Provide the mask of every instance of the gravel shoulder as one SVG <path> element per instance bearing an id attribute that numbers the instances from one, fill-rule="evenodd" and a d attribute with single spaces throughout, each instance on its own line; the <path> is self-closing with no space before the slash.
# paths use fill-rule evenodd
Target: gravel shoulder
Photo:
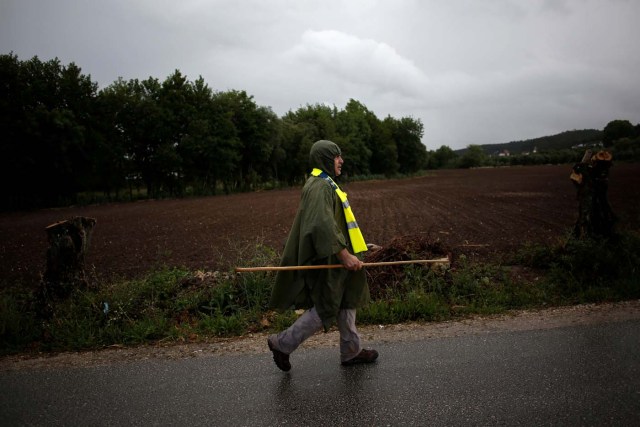
<path id="1" fill-rule="evenodd" d="M 640 319 L 640 299 L 625 302 L 594 304 L 551 308 L 531 311 L 514 311 L 507 314 L 491 316 L 477 316 L 455 321 L 399 324 L 395 325 L 368 325 L 359 327 L 365 346 L 373 346 L 377 343 L 388 343 L 496 333 L 507 331 L 517 331 L 546 329 Z M 151 359 L 170 360 L 198 357 L 214 357 L 223 355 L 267 353 L 266 338 L 268 334 L 252 334 L 243 337 L 194 343 L 169 343 L 131 347 L 113 346 L 95 351 L 58 353 L 54 354 L 16 355 L 0 358 L 0 371 L 12 371 L 100 366 Z M 338 332 L 333 330 L 326 333 L 318 333 L 303 344 L 303 348 L 338 347 Z"/>

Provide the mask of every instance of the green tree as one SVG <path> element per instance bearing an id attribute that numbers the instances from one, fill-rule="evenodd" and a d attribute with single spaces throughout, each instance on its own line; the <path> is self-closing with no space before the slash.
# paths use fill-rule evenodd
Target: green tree
<path id="1" fill-rule="evenodd" d="M 397 147 L 399 168 L 399 172 L 406 174 L 414 173 L 422 169 L 426 168 L 427 154 L 426 148 L 421 141 L 424 131 L 422 122 L 418 119 L 414 119 L 410 117 L 404 117 L 398 120 L 389 116 L 384 120 L 392 130 L 392 135 Z"/>
<path id="2" fill-rule="evenodd" d="M 372 145 L 372 130 L 370 124 L 369 118 L 371 114 L 364 105 L 352 99 L 347 104 L 344 110 L 337 113 L 336 120 L 336 130 L 338 135 L 334 140 L 341 148 L 345 162 L 344 173 L 347 175 L 368 175 L 370 172 L 370 161 L 372 152 L 369 147 Z"/>
<path id="3" fill-rule="evenodd" d="M 464 153 L 460 159 L 459 166 L 462 168 L 468 168 L 484 166 L 487 160 L 487 156 L 482 147 L 478 145 L 469 145 Z"/>
<path id="4" fill-rule="evenodd" d="M 157 180 L 156 184 L 161 193 L 173 196 L 183 195 L 185 187 L 183 158 L 181 154 L 181 148 L 184 138 L 188 137 L 188 133 L 195 114 L 192 86 L 187 79 L 179 70 L 175 70 L 172 74 L 167 77 L 158 91 L 157 104 L 160 119 L 157 125 L 155 134 L 157 146 L 153 164 L 154 174 Z"/>
<path id="5" fill-rule="evenodd" d="M 295 124 L 300 125 L 306 139 L 314 141 L 325 139 L 333 140 L 337 134 L 336 127 L 336 117 L 338 113 L 336 108 L 321 104 L 309 105 L 300 108 L 294 112 L 289 111 L 285 114 L 284 118 Z"/>
<path id="6" fill-rule="evenodd" d="M 389 122 L 381 121 L 376 118 L 375 121 L 370 118 L 370 125 L 372 133 L 369 147 L 371 151 L 370 168 L 372 173 L 377 174 L 383 174 L 388 177 L 396 175 L 399 171 L 398 154 L 396 143 L 393 137 L 393 128 L 389 126 Z"/>
<path id="7" fill-rule="evenodd" d="M 84 189 L 89 169 L 90 148 L 87 138 L 94 124 L 92 119 L 97 95 L 97 84 L 91 82 L 90 77 L 82 74 L 81 69 L 72 63 L 67 66 L 61 65 L 58 59 L 42 62 L 36 56 L 27 61 L 19 61 L 16 55 L 1 55 L 1 94 L 0 109 L 2 132 L 5 138 L 1 154 L 2 183 L 7 207 L 31 207 L 52 206 L 62 201 L 73 203 L 77 192 Z"/>
<path id="8" fill-rule="evenodd" d="M 230 91 L 220 95 L 220 99 L 229 113 L 237 132 L 238 138 L 241 144 L 240 153 L 240 167 L 237 171 L 236 181 L 240 186 L 245 191 L 253 188 L 272 172 L 271 160 L 273 151 L 277 143 L 279 128 L 278 118 L 269 108 L 257 106 L 252 97 L 244 91 Z"/>
<path id="9" fill-rule="evenodd" d="M 603 130 L 603 142 L 606 147 L 610 146 L 617 140 L 623 138 L 631 138 L 635 136 L 636 131 L 633 125 L 627 120 L 613 120 L 608 123 Z"/>
<path id="10" fill-rule="evenodd" d="M 281 136 L 278 144 L 274 151 L 275 166 L 280 180 L 290 185 L 301 183 L 308 171 L 308 159 L 309 151 L 313 142 L 311 138 L 307 133 L 308 127 L 305 123 L 296 123 L 291 115 L 286 115 L 281 122 Z"/>
<path id="11" fill-rule="evenodd" d="M 159 197 L 161 193 L 161 185 L 162 179 L 156 167 L 156 156 L 162 140 L 163 127 L 159 126 L 163 118 L 158 102 L 161 86 L 158 79 L 150 77 L 143 81 L 133 80 L 129 82 L 131 94 L 130 104 L 124 106 L 126 113 L 123 118 L 124 130 L 128 136 L 126 140 L 130 144 L 126 149 L 133 166 L 133 179 L 141 179 L 146 187 L 149 197 Z"/>
<path id="12" fill-rule="evenodd" d="M 218 181 L 225 182 L 225 176 L 231 176 L 239 160 L 239 154 L 235 147 L 239 144 L 235 127 L 211 89 L 207 86 L 201 76 L 190 87 L 191 116 L 185 134 L 181 139 L 178 149 L 182 159 L 185 185 L 189 186 L 194 194 L 201 195 L 215 195 Z"/>
<path id="13" fill-rule="evenodd" d="M 102 191 L 109 200 L 113 197 L 118 198 L 120 190 L 129 187 L 129 197 L 132 198 L 132 192 L 135 181 L 130 179 L 133 174 L 132 166 L 127 148 L 131 145 L 129 141 L 130 136 L 126 131 L 125 122 L 126 106 L 130 104 L 132 95 L 129 84 L 119 78 L 116 82 L 99 92 L 97 110 L 97 130 L 94 137 L 93 173 L 90 182 L 93 189 Z"/>
<path id="14" fill-rule="evenodd" d="M 428 169 L 439 169 L 447 167 L 451 167 L 454 163 L 458 156 L 451 148 L 443 144 L 441 147 L 434 151 L 429 158 Z"/>
<path id="15" fill-rule="evenodd" d="M 26 138 L 32 139 L 31 133 L 36 132 L 33 128 L 35 118 L 31 117 L 30 111 L 35 108 L 36 102 L 31 100 L 27 95 L 30 82 L 27 78 L 24 66 L 15 54 L 0 55 L 0 130 L 2 134 L 3 141 L 0 145 L 0 187 L 3 195 L 1 204 L 3 208 L 18 208 L 28 203 L 26 194 L 32 196 L 27 179 L 32 171 L 35 158 L 30 157 L 36 153 L 31 153 L 28 145 L 33 143 Z"/>
<path id="16" fill-rule="evenodd" d="M 285 152 L 284 163 L 280 154 L 279 171 L 287 171 L 284 175 L 289 184 L 293 184 L 302 180 L 309 171 L 309 151 L 314 142 L 321 139 L 335 140 L 337 136 L 336 125 L 337 108 L 320 104 L 304 106 L 295 111 L 288 111 L 282 119 L 281 148 Z"/>

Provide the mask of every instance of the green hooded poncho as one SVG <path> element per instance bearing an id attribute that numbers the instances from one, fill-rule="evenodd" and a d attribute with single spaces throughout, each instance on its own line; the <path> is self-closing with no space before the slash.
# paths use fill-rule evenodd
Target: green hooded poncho
<path id="1" fill-rule="evenodd" d="M 280 266 L 323 264 L 340 264 L 336 254 L 344 248 L 353 253 L 349 239 L 344 213 L 341 202 L 329 183 L 320 177 L 310 176 L 303 187 L 300 204 L 284 249 Z M 364 270 L 354 271 L 343 269 L 319 269 L 317 270 L 283 271 L 278 272 L 271 299 L 272 308 L 284 310 L 291 308 L 308 308 L 315 306 L 326 331 L 334 323 L 340 309 L 352 309 L 361 307 L 369 302 L 369 291 Z M 339 147 L 331 141 L 321 140 L 313 144 L 310 153 L 310 167 L 323 170 L 335 180 L 334 161 L 335 157 L 341 154 Z"/>

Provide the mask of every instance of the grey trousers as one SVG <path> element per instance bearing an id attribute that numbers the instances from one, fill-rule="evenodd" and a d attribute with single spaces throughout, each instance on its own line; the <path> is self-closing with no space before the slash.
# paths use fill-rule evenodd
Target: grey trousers
<path id="1" fill-rule="evenodd" d="M 322 322 L 314 306 L 302 314 L 290 327 L 276 335 L 271 335 L 268 338 L 274 348 L 286 354 L 291 354 L 301 344 L 307 339 L 319 331 L 323 329 Z M 343 309 L 339 311 L 337 320 L 340 337 L 340 354 L 341 362 L 347 361 L 353 358 L 361 352 L 360 339 L 355 323 L 356 313 L 356 309 Z"/>

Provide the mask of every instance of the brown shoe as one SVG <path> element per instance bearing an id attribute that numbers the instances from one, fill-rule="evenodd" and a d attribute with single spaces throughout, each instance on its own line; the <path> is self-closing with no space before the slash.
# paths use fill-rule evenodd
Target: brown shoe
<path id="1" fill-rule="evenodd" d="M 379 354 L 376 350 L 372 349 L 362 349 L 360 353 L 355 357 L 349 360 L 342 362 L 342 365 L 346 366 L 350 365 L 366 363 L 372 363 L 377 359 Z"/>
<path id="2" fill-rule="evenodd" d="M 289 355 L 286 354 L 274 348 L 272 344 L 270 338 L 267 339 L 269 348 L 273 354 L 273 359 L 278 368 L 286 372 L 291 369 L 291 365 L 289 361 Z"/>

